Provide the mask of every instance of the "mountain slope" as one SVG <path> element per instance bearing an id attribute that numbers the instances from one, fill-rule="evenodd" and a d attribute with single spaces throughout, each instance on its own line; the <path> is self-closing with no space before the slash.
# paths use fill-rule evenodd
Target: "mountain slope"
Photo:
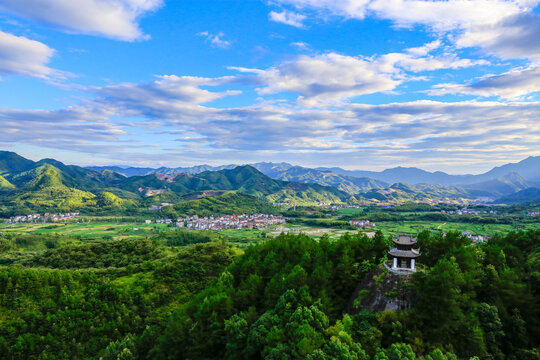
<path id="1" fill-rule="evenodd" d="M 270 167 L 268 163 L 260 163 L 253 166 L 258 167 L 260 171 L 273 178 L 288 181 L 317 184 L 325 186 L 331 186 L 348 193 L 353 194 L 364 191 L 383 188 L 389 185 L 383 182 L 368 178 L 360 178 L 337 174 L 333 172 L 313 169 L 290 165 L 285 163 Z"/>
<path id="2" fill-rule="evenodd" d="M 466 189 L 474 196 L 485 196 L 494 198 L 514 193 L 525 189 L 529 187 L 529 185 L 525 179 L 516 172 L 513 172 L 501 177 L 483 182 L 462 186 Z"/>
<path id="3" fill-rule="evenodd" d="M 430 184 L 420 184 L 412 185 L 404 183 L 397 183 L 385 189 L 379 189 L 361 193 L 356 196 L 359 199 L 377 203 L 381 202 L 393 204 L 397 203 L 410 202 L 437 203 L 441 202 L 450 203 L 461 203 L 466 201 L 471 198 L 470 194 L 465 189 L 458 187 L 448 187 L 440 185 Z"/>
<path id="4" fill-rule="evenodd" d="M 229 192 L 221 195 L 209 196 L 176 204 L 173 208 L 179 216 L 193 215 L 206 216 L 214 215 L 237 214 L 271 213 L 275 210 L 271 204 L 260 198 L 238 192 Z"/>
<path id="5" fill-rule="evenodd" d="M 496 167 L 484 174 L 479 176 L 483 178 L 490 179 L 501 177 L 509 173 L 518 173 L 524 179 L 531 184 L 540 185 L 540 156 L 535 157 L 531 156 L 517 163 L 511 163 L 498 167 Z"/>
<path id="6" fill-rule="evenodd" d="M 315 184 L 303 184 L 272 179 L 251 166 L 247 165 L 218 171 L 208 171 L 197 174 L 189 174 L 183 173 L 171 175 L 164 175 L 160 174 L 126 178 L 119 185 L 124 189 L 142 194 L 151 195 L 170 191 L 178 195 L 184 195 L 195 192 L 214 190 L 240 191 L 247 194 L 267 197 L 273 201 L 279 202 L 292 201 L 296 199 L 303 202 L 338 202 L 348 199 L 347 194 L 332 187 L 327 187 Z"/>
<path id="7" fill-rule="evenodd" d="M 13 179 L 19 185 L 19 189 L 13 192 L 5 198 L 5 202 L 11 206 L 17 208 L 26 208 L 36 210 L 58 209 L 67 211 L 85 206 L 85 202 L 95 197 L 92 193 L 66 186 L 66 180 L 61 170 L 50 164 L 45 163 L 14 176 Z"/>
<path id="8" fill-rule="evenodd" d="M 540 203 L 540 189 L 532 187 L 533 188 L 528 188 L 520 191 L 500 198 L 494 201 L 494 203 L 499 204 L 505 204 L 509 205 L 520 204 L 527 204 Z"/>
<path id="9" fill-rule="evenodd" d="M 11 190 L 15 189 L 15 186 L 2 176 L 0 174 L 0 191 L 4 191 Z"/>
<path id="10" fill-rule="evenodd" d="M 0 151 L 0 175 L 4 175 L 29 170 L 34 164 L 34 162 L 23 157 L 13 152 L 5 151 Z"/>

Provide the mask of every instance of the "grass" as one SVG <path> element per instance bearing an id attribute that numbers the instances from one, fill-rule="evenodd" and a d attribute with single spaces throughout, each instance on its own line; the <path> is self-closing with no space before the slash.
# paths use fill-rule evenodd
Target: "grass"
<path id="1" fill-rule="evenodd" d="M 375 228 L 386 233 L 394 234 L 399 233 L 417 233 L 423 230 L 438 231 L 446 232 L 455 231 L 461 232 L 468 231 L 474 235 L 494 235 L 498 233 L 506 233 L 518 230 L 530 230 L 539 228 L 540 224 L 516 224 L 512 225 L 506 224 L 479 224 L 469 223 L 422 221 L 405 221 L 401 222 L 378 222 Z"/>
<path id="2" fill-rule="evenodd" d="M 162 231 L 174 228 L 166 224 L 146 224 L 138 222 L 106 222 L 86 223 L 68 222 L 70 223 L 45 224 L 41 223 L 31 224 L 0 224 L 0 232 L 5 233 L 24 233 L 54 235 L 63 235 L 85 239 L 93 239 L 109 237 L 116 239 L 125 238 L 134 238 L 150 236 Z"/>

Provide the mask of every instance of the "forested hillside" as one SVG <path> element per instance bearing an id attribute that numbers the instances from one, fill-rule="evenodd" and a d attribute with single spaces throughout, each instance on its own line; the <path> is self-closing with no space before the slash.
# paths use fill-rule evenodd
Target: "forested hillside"
<path id="1" fill-rule="evenodd" d="M 540 231 L 494 237 L 484 244 L 471 244 L 469 239 L 456 233 L 432 235 L 426 231 L 418 235 L 423 269 L 412 276 L 408 286 L 414 295 L 409 308 L 380 312 L 363 311 L 355 315 L 347 314 L 347 306 L 358 284 L 386 258 L 389 240 L 379 233 L 371 240 L 363 235 L 345 235 L 335 242 L 326 238 L 316 241 L 304 235 L 283 235 L 246 249 L 243 254 L 221 243 L 199 238 L 205 243 L 181 248 L 159 245 L 159 240 L 117 241 L 58 247 L 0 269 L 0 359 L 230 359 L 365 359 L 384 360 L 505 359 L 516 360 L 539 359 L 540 319 Z"/>
<path id="2" fill-rule="evenodd" d="M 254 196 L 262 200 L 303 204 L 333 203 L 347 201 L 349 197 L 346 193 L 332 187 L 313 184 L 304 184 L 272 179 L 250 166 L 243 166 L 215 171 L 205 171 L 195 174 L 184 173 L 166 174 L 155 174 L 127 177 L 109 170 L 99 172 L 72 165 L 67 165 L 52 159 L 46 159 L 34 162 L 9 152 L 0 152 L 0 211 L 6 216 L 25 214 L 34 212 L 77 211 L 94 214 L 144 213 L 148 205 L 164 203 L 179 203 L 191 194 L 195 194 L 207 191 L 236 191 Z"/>

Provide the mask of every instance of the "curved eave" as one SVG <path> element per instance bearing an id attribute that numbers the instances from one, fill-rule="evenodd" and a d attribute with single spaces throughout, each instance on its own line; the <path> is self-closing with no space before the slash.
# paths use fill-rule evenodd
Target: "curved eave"
<path id="1" fill-rule="evenodd" d="M 388 254 L 394 257 L 409 258 L 416 258 L 420 256 L 421 256 L 421 254 L 417 252 L 409 251 L 391 250 L 387 252 L 389 253 Z"/>
<path id="2" fill-rule="evenodd" d="M 392 238 L 393 242 L 397 245 L 404 245 L 411 246 L 416 244 L 417 242 L 416 240 L 410 241 L 401 241 L 398 239 Z"/>

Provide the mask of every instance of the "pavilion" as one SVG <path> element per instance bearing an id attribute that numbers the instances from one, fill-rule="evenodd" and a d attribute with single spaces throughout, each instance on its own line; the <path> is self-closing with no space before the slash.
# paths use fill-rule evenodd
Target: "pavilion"
<path id="1" fill-rule="evenodd" d="M 400 235 L 392 239 L 395 246 L 391 248 L 388 253 L 393 259 L 392 270 L 401 271 L 409 271 L 416 272 L 415 259 L 421 255 L 418 249 L 414 249 L 413 246 L 416 245 L 417 241 L 416 239 L 409 235 Z"/>

